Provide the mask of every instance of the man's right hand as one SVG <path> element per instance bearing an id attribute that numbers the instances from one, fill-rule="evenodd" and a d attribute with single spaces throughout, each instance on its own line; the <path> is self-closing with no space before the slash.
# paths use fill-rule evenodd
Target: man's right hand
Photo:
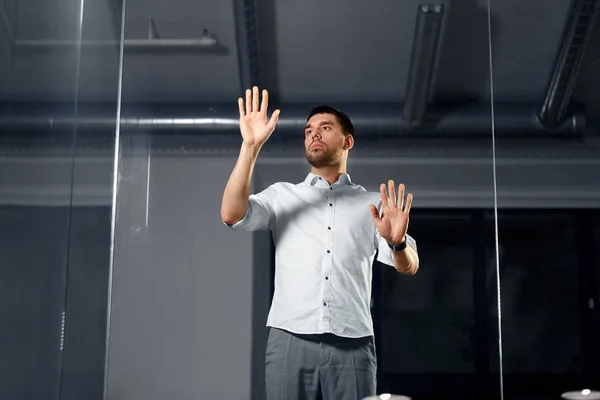
<path id="1" fill-rule="evenodd" d="M 268 97 L 268 91 L 263 89 L 262 96 L 262 101 L 259 108 L 259 90 L 256 86 L 251 89 L 246 90 L 246 98 L 245 105 L 243 97 L 238 99 L 240 118 L 240 129 L 244 144 L 252 146 L 260 146 L 266 142 L 274 130 L 281 110 L 275 110 L 269 120 L 267 119 Z"/>

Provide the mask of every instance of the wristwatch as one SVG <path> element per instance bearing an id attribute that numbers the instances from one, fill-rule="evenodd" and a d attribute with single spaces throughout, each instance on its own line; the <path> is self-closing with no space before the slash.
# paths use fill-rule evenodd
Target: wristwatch
<path id="1" fill-rule="evenodd" d="M 394 251 L 401 251 L 405 249 L 407 245 L 406 240 L 406 239 L 400 244 L 392 244 L 388 243 L 388 246 Z"/>

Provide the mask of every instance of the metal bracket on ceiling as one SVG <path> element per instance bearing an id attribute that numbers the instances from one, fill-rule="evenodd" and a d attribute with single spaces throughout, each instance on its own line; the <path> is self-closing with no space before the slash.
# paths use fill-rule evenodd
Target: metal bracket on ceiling
<path id="1" fill-rule="evenodd" d="M 172 46 L 182 45 L 181 46 L 194 44 L 197 46 L 204 46 L 209 47 L 218 45 L 218 42 L 214 34 L 211 34 L 208 29 L 203 29 L 201 38 L 195 39 L 176 39 L 168 40 L 161 39 L 154 17 L 149 15 L 148 30 L 148 39 L 147 41 L 148 45 L 163 43 L 163 44 L 168 43 Z M 125 40 L 125 46 L 131 45 L 133 41 L 131 40 Z M 136 42 L 139 47 L 142 41 L 138 40 Z"/>

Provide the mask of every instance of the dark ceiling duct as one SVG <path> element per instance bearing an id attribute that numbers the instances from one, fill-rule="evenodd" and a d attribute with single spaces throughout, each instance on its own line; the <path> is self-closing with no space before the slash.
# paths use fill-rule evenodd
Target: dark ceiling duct
<path id="1" fill-rule="evenodd" d="M 237 52 L 240 76 L 241 93 L 255 85 L 262 86 L 260 80 L 259 50 L 258 41 L 259 30 L 257 18 L 256 0 L 233 0 L 233 4 L 236 33 Z"/>
<path id="2" fill-rule="evenodd" d="M 491 137 L 491 114 L 489 105 L 456 105 L 431 109 L 426 122 L 418 129 L 411 126 L 398 110 L 402 109 L 403 104 L 395 103 L 336 104 L 330 104 L 348 113 L 354 123 L 357 135 L 363 138 L 444 138 L 485 139 Z M 239 135 L 238 123 L 239 115 L 237 104 L 167 104 L 147 106 L 123 104 L 122 108 L 121 131 L 142 130 L 146 132 L 215 135 Z M 79 104 L 77 118 L 75 118 L 73 105 L 13 104 L 0 105 L 0 129 L 4 128 L 4 133 L 22 134 L 59 132 L 73 128 L 76 121 L 80 133 L 100 131 L 113 134 L 116 124 L 116 105 L 106 106 Z M 585 118 L 582 113 L 576 113 L 552 130 L 543 127 L 536 118 L 534 106 L 530 104 L 496 104 L 495 109 L 495 133 L 500 138 L 578 138 L 584 134 Z M 302 136 L 308 113 L 315 104 L 296 104 L 280 104 L 281 114 L 277 129 L 277 137 L 284 139 Z"/>
<path id="3" fill-rule="evenodd" d="M 564 30 L 561 45 L 539 114 L 539 121 L 548 128 L 555 128 L 561 124 L 567 113 L 572 93 L 574 89 L 581 62 L 591 33 L 594 21 L 597 17 L 600 7 L 600 1 L 594 0 L 572 0 L 569 17 Z"/>
<path id="4" fill-rule="evenodd" d="M 414 126 L 419 126 L 423 123 L 432 86 L 433 76 L 444 11 L 444 5 L 420 5 L 418 9 L 415 32 L 405 99 L 404 117 L 408 123 Z"/>

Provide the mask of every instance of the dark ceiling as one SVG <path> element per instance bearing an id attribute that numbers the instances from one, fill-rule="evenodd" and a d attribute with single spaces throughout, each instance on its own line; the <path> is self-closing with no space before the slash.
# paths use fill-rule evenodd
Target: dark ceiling
<path id="1" fill-rule="evenodd" d="M 125 40 L 148 40 L 150 19 L 154 21 L 154 31 L 160 39 L 199 39 L 205 29 L 218 40 L 219 50 L 162 46 L 147 48 L 125 47 L 123 65 L 123 102 L 130 103 L 230 103 L 234 106 L 244 86 L 257 81 L 271 91 L 273 97 L 284 110 L 287 103 L 333 104 L 405 102 L 418 9 L 423 0 L 383 0 L 376 2 L 337 0 L 274 1 L 270 0 L 127 0 L 125 10 Z M 118 46 L 83 46 L 79 54 L 76 46 L 57 46 L 56 41 L 77 41 L 81 6 L 84 2 L 82 40 L 89 42 L 120 40 L 120 1 L 113 0 L 6 0 L 4 10 L 0 40 L 0 100 L 6 102 L 50 102 L 75 100 L 75 94 L 81 102 L 114 102 L 118 93 L 119 59 Z M 494 95 L 494 102 L 521 104 L 535 108 L 541 105 L 562 42 L 563 32 L 569 17 L 569 2 L 562 0 L 491 0 L 491 23 Z M 490 102 L 490 81 L 487 2 L 483 0 L 438 1 L 445 6 L 431 96 L 435 103 Z M 595 79 L 600 69 L 600 27 L 596 24 L 585 52 L 572 97 L 574 103 L 584 106 L 588 127 L 600 123 L 600 79 Z M 252 48 L 255 32 L 258 48 Z"/>

